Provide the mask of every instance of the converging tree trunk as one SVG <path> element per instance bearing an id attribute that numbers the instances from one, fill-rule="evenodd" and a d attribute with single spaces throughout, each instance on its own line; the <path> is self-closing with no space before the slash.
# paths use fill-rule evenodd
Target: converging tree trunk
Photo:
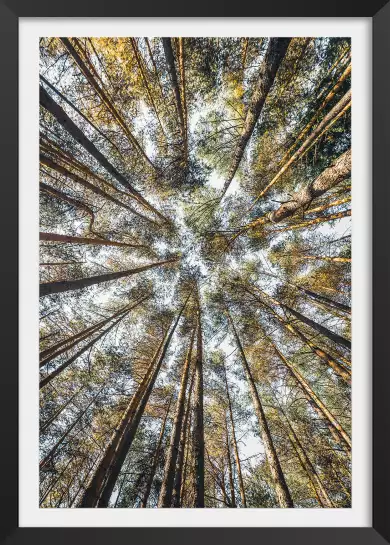
<path id="1" fill-rule="evenodd" d="M 172 396 L 169 401 L 165 415 L 162 423 L 158 440 L 152 463 L 142 499 L 140 506 L 142 508 L 146 508 L 148 501 L 150 493 L 157 467 L 161 451 L 165 430 L 166 425 L 172 400 Z"/>
<path id="2" fill-rule="evenodd" d="M 40 284 L 40 297 L 48 295 L 81 289 L 97 284 L 130 276 L 160 266 L 177 261 L 177 259 L 171 259 L 169 260 L 161 261 L 125 271 L 109 273 L 86 278 L 71 280 L 57 281 Z"/>
<path id="3" fill-rule="evenodd" d="M 292 498 L 285 479 L 273 441 L 262 405 L 252 374 L 240 339 L 229 311 L 225 310 L 237 345 L 239 350 L 243 366 L 245 372 L 253 403 L 259 423 L 262 440 L 266 454 L 274 484 L 276 493 L 280 507 L 286 508 L 290 508 L 294 507 Z"/>
<path id="4" fill-rule="evenodd" d="M 158 503 L 158 507 L 171 507 L 177 458 L 178 454 L 180 438 L 184 413 L 185 396 L 191 362 L 192 352 L 196 328 L 194 326 L 187 353 L 184 362 L 182 372 L 180 388 L 177 401 L 175 414 L 171 436 L 164 471 L 164 478 L 162 484 Z"/>
<path id="5" fill-rule="evenodd" d="M 243 129 L 236 146 L 234 153 L 233 158 L 222 192 L 222 197 L 226 192 L 237 171 L 245 151 L 247 145 L 262 111 L 265 101 L 274 81 L 280 65 L 285 55 L 291 39 L 289 38 L 270 38 L 269 44 L 259 72 L 258 78 L 247 111 Z"/>
<path id="6" fill-rule="evenodd" d="M 194 500 L 193 507 L 200 508 L 204 508 L 204 426 L 203 403 L 203 349 L 202 330 L 200 300 L 199 287 L 197 290 L 197 346 L 195 366 L 194 408 L 193 442 L 194 456 Z"/>

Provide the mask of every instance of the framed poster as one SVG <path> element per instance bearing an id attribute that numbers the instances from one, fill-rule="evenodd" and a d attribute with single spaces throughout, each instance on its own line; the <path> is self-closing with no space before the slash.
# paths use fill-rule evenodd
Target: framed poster
<path id="1" fill-rule="evenodd" d="M 259 13 L 251 19 L 163 18 L 136 18 L 136 11 L 121 19 L 62 19 L 48 8 L 17 17 L 5 7 L 3 49 L 10 84 L 3 87 L 6 120 L 16 106 L 12 75 L 19 66 L 19 326 L 19 497 L 12 483 L 4 487 L 10 524 L 19 509 L 18 528 L 8 539 L 19 542 L 39 533 L 39 540 L 123 539 L 173 541 L 254 538 L 380 542 L 389 537 L 386 516 L 386 381 L 384 315 L 388 295 L 382 207 L 386 201 L 380 172 L 384 156 L 387 84 L 384 69 L 386 6 L 373 17 L 342 19 L 344 4 L 334 13 L 298 19 L 301 13 Z M 7 442 L 13 463 L 5 462 L 5 479 L 16 479 L 16 440 Z M 374 204 L 371 208 L 371 109 L 374 104 Z M 9 36 L 19 23 L 19 65 Z M 10 163 L 14 116 L 4 144 Z M 10 396 L 18 378 L 6 369 Z M 84 15 L 82 4 L 68 16 Z M 371 287 L 371 261 L 374 265 L 374 291 Z M 375 85 L 371 98 L 372 68 Z"/>

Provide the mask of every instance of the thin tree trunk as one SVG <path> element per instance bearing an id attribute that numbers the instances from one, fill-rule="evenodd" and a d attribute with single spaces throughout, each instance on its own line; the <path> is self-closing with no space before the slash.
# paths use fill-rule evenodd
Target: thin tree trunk
<path id="1" fill-rule="evenodd" d="M 40 86 L 40 103 L 45 109 L 51 113 L 54 117 L 76 141 L 86 149 L 98 162 L 109 173 L 137 199 L 143 206 L 157 215 L 161 219 L 166 222 L 169 222 L 164 216 L 147 201 L 142 196 L 117 170 L 85 135 L 69 117 L 66 113 L 50 96 L 42 86 Z"/>
<path id="2" fill-rule="evenodd" d="M 199 295 L 199 287 L 197 293 L 197 349 L 195 367 L 194 407 L 194 422 L 193 437 L 194 459 L 194 475 L 195 483 L 194 490 L 195 494 L 193 507 L 200 508 L 204 508 L 204 442 L 203 387 L 203 347 L 202 334 L 201 313 Z"/>
<path id="3" fill-rule="evenodd" d="M 243 481 L 241 465 L 239 454 L 238 447 L 235 430 L 235 426 L 232 406 L 227 378 L 226 363 L 225 365 L 225 361 L 223 365 L 224 369 L 224 376 L 225 382 L 226 392 L 228 403 L 229 412 L 230 420 L 232 431 L 232 437 L 238 478 L 242 507 L 245 508 L 247 507 L 245 489 Z"/>
<path id="4" fill-rule="evenodd" d="M 314 392 L 305 380 L 289 361 L 284 356 L 275 345 L 272 340 L 267 337 L 275 352 L 279 358 L 289 370 L 291 374 L 299 385 L 305 396 L 316 411 L 328 424 L 329 429 L 333 429 L 336 433 L 336 436 L 332 433 L 337 442 L 342 444 L 346 447 L 348 454 L 350 454 L 351 446 L 351 439 L 341 425 Z"/>
<path id="5" fill-rule="evenodd" d="M 97 234 L 93 229 L 95 219 L 95 215 L 92 209 L 88 206 L 82 202 L 73 198 L 58 190 L 40 181 L 40 191 L 41 191 L 59 200 L 66 202 L 75 208 L 83 210 L 89 215 L 90 219 L 89 227 L 89 231 L 94 234 Z"/>
<path id="6" fill-rule="evenodd" d="M 311 484 L 317 499 L 321 507 L 334 508 L 335 506 L 329 496 L 316 470 L 306 452 L 306 450 L 301 443 L 294 429 L 292 424 L 284 411 L 275 396 L 274 397 L 278 405 L 278 408 L 284 419 L 281 419 L 283 427 L 286 429 L 283 420 L 284 420 L 287 426 L 287 434 L 291 444 L 298 458 L 302 468 L 307 475 Z"/>
<path id="7" fill-rule="evenodd" d="M 293 230 L 297 229 L 301 229 L 327 222 L 351 216 L 351 211 L 352 210 L 348 209 L 343 211 L 331 214 L 308 220 L 308 221 L 296 224 L 292 224 L 282 228 L 278 229 L 273 229 L 268 231 L 269 234 L 274 234 Z"/>
<path id="8" fill-rule="evenodd" d="M 295 161 L 305 153 L 322 135 L 326 131 L 343 115 L 344 115 L 351 105 L 351 91 L 349 90 L 331 110 L 326 114 L 322 120 L 298 149 L 282 167 L 278 172 L 259 194 L 256 198 L 247 212 L 251 211 L 255 205 L 271 188 Z"/>
<path id="9" fill-rule="evenodd" d="M 125 271 L 109 273 L 90 277 L 72 280 L 57 281 L 40 284 L 40 297 L 57 293 L 78 290 L 93 285 L 126 277 L 169 263 L 172 263 L 178 259 L 171 259 L 169 260 L 161 261 Z"/>
<path id="10" fill-rule="evenodd" d="M 289 38 L 270 38 L 270 40 L 266 54 L 260 70 L 257 82 L 247 111 L 243 129 L 236 146 L 233 158 L 222 192 L 222 196 L 225 194 L 238 169 L 247 145 L 262 111 L 265 101 L 274 81 L 280 65 L 285 55 L 291 39 Z"/>
<path id="11" fill-rule="evenodd" d="M 109 317 L 73 336 L 44 351 L 40 355 L 40 362 L 39 366 L 41 367 L 56 357 L 69 350 L 94 333 L 119 315 L 130 311 L 138 306 L 143 302 L 151 297 L 151 295 L 147 295 L 131 306 L 127 305 L 123 308 Z"/>
<path id="12" fill-rule="evenodd" d="M 52 417 L 51 417 L 43 423 L 40 427 L 40 432 L 41 434 L 45 433 L 47 429 L 52 423 L 72 402 L 85 387 L 86 386 L 82 386 L 54 413 Z"/>
<path id="13" fill-rule="evenodd" d="M 225 414 L 225 431 L 226 449 L 228 468 L 229 479 L 229 483 L 231 498 L 231 507 L 233 508 L 237 507 L 235 497 L 235 495 L 233 473 L 231 457 L 230 448 L 230 442 L 229 435 L 227 419 Z"/>
<path id="14" fill-rule="evenodd" d="M 130 212 L 134 212 L 132 208 L 118 200 L 98 187 L 89 182 L 75 173 L 67 169 L 61 165 L 57 163 L 49 157 L 41 153 L 40 156 L 40 162 L 46 166 L 54 170 L 65 177 L 71 179 L 71 180 L 103 198 L 112 202 L 118 206 L 130 211 Z"/>
<path id="15" fill-rule="evenodd" d="M 133 50 L 139 70 L 140 70 L 141 76 L 149 98 L 151 104 L 153 108 L 157 119 L 165 139 L 166 139 L 166 135 L 160 118 L 157 110 L 155 102 L 152 95 L 146 75 L 143 64 L 140 52 L 135 38 L 130 38 Z"/>
<path id="16" fill-rule="evenodd" d="M 97 239 L 83 237 L 79 237 L 54 233 L 48 233 L 40 232 L 39 237 L 42 241 L 58 242 L 78 244 L 89 245 L 109 246 L 120 247 L 125 247 L 137 249 L 147 249 L 148 247 L 144 245 L 127 243 L 115 241 L 96 238 Z"/>
<path id="17" fill-rule="evenodd" d="M 312 351 L 316 355 L 329 366 L 333 369 L 333 371 L 345 381 L 350 384 L 351 382 L 351 371 L 339 362 L 335 360 L 332 356 L 309 340 L 296 326 L 291 324 L 286 320 L 285 320 L 271 307 L 260 299 L 252 292 L 248 288 L 244 287 L 245 291 L 251 294 L 257 301 L 270 310 L 275 317 L 283 326 L 286 329 L 291 333 L 300 338 L 303 343 L 309 347 Z M 269 297 L 272 301 L 272 302 L 280 307 L 282 305 L 273 298 Z M 265 293 L 254 285 L 253 287 L 258 291 L 263 294 Z"/>
<path id="18" fill-rule="evenodd" d="M 84 353 L 101 339 L 105 335 L 112 329 L 127 315 L 129 311 L 125 311 L 123 314 L 106 329 L 102 331 L 99 335 L 84 346 L 75 354 L 49 374 L 45 376 L 41 381 L 40 379 L 39 388 L 41 389 L 53 380 L 57 376 L 68 367 L 75 361 Z"/>
<path id="19" fill-rule="evenodd" d="M 111 437 L 100 462 L 79 504 L 79 507 L 95 507 L 99 497 L 99 493 L 112 461 L 114 457 L 121 438 L 126 428 L 134 416 L 135 412 L 149 381 L 157 360 L 168 334 L 167 330 L 160 343 L 154 355 L 142 380 L 132 398 L 121 419 Z"/>
<path id="20" fill-rule="evenodd" d="M 139 143 L 126 124 L 124 119 L 105 92 L 100 86 L 93 76 L 68 38 L 61 38 L 61 40 L 73 58 L 88 82 L 98 95 L 107 109 L 120 126 L 130 142 L 140 156 L 142 156 L 151 167 L 156 170 L 153 164 L 142 148 Z"/>
<path id="21" fill-rule="evenodd" d="M 146 484 L 140 507 L 146 509 L 148 501 L 156 470 L 158 463 L 165 431 L 166 423 L 168 416 L 172 400 L 172 396 L 169 401 L 165 416 L 162 423 L 158 440 L 149 475 Z"/>
<path id="22" fill-rule="evenodd" d="M 174 56 L 172 47 L 171 38 L 162 38 L 164 51 L 168 69 L 170 75 L 172 88 L 174 94 L 175 102 L 176 107 L 179 119 L 179 125 L 181 134 L 184 142 L 185 138 L 185 126 L 183 110 L 181 101 L 180 92 L 175 64 Z"/>
<path id="23" fill-rule="evenodd" d="M 173 494 L 173 507 L 177 508 L 181 507 L 182 499 L 181 493 L 182 487 L 184 481 L 183 476 L 183 467 L 189 431 L 189 419 L 191 408 L 191 401 L 195 374 L 195 370 L 194 368 L 192 375 L 188 392 L 187 406 L 184 418 L 181 432 L 175 479 Z M 184 476 L 186 472 L 187 457 L 185 463 Z"/>
<path id="24" fill-rule="evenodd" d="M 253 403 L 259 423 L 262 440 L 266 454 L 274 484 L 276 493 L 280 507 L 286 508 L 290 508 L 294 507 L 292 499 L 280 464 L 262 405 L 246 356 L 242 345 L 231 316 L 228 310 L 226 310 L 227 316 L 231 326 L 236 343 L 240 353 L 242 362 L 251 394 Z"/>
<path id="25" fill-rule="evenodd" d="M 191 337 L 186 357 L 183 364 L 180 389 L 177 401 L 173 426 L 164 471 L 164 478 L 162 484 L 158 503 L 158 507 L 171 507 L 174 483 L 176 465 L 183 419 L 184 415 L 185 397 L 191 360 L 196 327 L 194 327 Z"/>
<path id="26" fill-rule="evenodd" d="M 55 445 L 52 448 L 46 456 L 40 461 L 39 468 L 43 468 L 55 454 L 66 438 L 69 434 L 83 417 L 91 406 L 96 400 L 106 385 L 103 385 L 92 399 L 87 405 L 80 413 L 79 415 L 62 435 Z"/>
<path id="27" fill-rule="evenodd" d="M 40 352 L 39 356 L 40 360 L 46 357 L 53 352 L 57 351 L 63 346 L 78 339 L 87 335 L 91 332 L 91 333 L 97 328 L 101 327 L 120 314 L 125 311 L 128 305 L 127 305 L 109 317 L 104 319 L 97 323 L 61 341 Z"/>
<path id="28" fill-rule="evenodd" d="M 107 507 L 113 490 L 120 471 L 131 445 L 138 428 L 141 419 L 159 373 L 174 332 L 178 324 L 182 314 L 192 293 L 191 291 L 180 311 L 175 322 L 168 335 L 163 345 L 161 352 L 154 370 L 148 383 L 146 389 L 131 421 L 124 431 L 121 437 L 113 460 L 110 467 L 108 468 L 107 479 L 102 487 L 100 497 L 96 507 Z"/>

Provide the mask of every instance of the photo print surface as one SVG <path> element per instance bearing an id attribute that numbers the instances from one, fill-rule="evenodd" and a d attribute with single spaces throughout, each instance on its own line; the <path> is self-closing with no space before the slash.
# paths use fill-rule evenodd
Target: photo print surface
<path id="1" fill-rule="evenodd" d="M 220 38 L 174 37 L 44 37 L 40 39 L 40 383 L 40 508 L 351 508 L 351 44 L 349 38 L 305 37 Z"/>

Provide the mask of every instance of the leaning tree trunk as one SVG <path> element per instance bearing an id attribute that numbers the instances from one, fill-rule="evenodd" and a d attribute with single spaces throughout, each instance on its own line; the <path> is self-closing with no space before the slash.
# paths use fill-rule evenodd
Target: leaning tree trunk
<path id="1" fill-rule="evenodd" d="M 107 507 L 113 490 L 121 469 L 132 443 L 152 391 L 163 362 L 174 332 L 178 324 L 182 314 L 192 293 L 191 291 L 180 311 L 174 324 L 165 341 L 163 346 L 155 368 L 140 402 L 130 423 L 124 431 L 117 447 L 114 459 L 112 461 L 111 465 L 108 469 L 106 481 L 102 487 L 100 497 L 97 503 L 97 507 Z"/>
<path id="2" fill-rule="evenodd" d="M 235 426 L 232 406 L 227 378 L 226 366 L 225 361 L 223 365 L 224 369 L 224 375 L 226 392 L 228 403 L 229 412 L 232 431 L 232 437 L 238 478 L 242 507 L 247 508 L 246 497 L 242 474 L 240 457 L 239 456 L 238 445 L 236 437 Z"/>
<path id="3" fill-rule="evenodd" d="M 306 452 L 306 450 L 301 443 L 288 417 L 279 403 L 275 396 L 274 398 L 283 417 L 281 419 L 282 425 L 288 435 L 290 443 L 296 454 L 303 470 L 307 475 L 318 501 L 321 507 L 331 508 L 335 507 L 326 490 L 316 470 Z"/>
<path id="4" fill-rule="evenodd" d="M 111 202 L 131 212 L 134 212 L 134 209 L 125 204 L 114 197 L 108 193 L 104 191 L 97 186 L 89 182 L 77 174 L 57 163 L 52 159 L 48 156 L 41 153 L 40 156 L 40 163 L 48 167 L 62 175 L 66 178 L 70 178 L 74 182 L 89 190 L 102 198 Z"/>
<path id="5" fill-rule="evenodd" d="M 143 206 L 154 213 L 164 221 L 168 221 L 164 216 L 147 201 L 142 196 L 110 162 L 106 158 L 75 124 L 66 113 L 50 96 L 42 86 L 40 86 L 40 103 L 46 110 L 50 112 L 53 116 L 78 143 L 83 146 L 85 150 L 96 159 L 100 165 L 116 179 L 118 183 L 125 187 Z"/>
<path id="6" fill-rule="evenodd" d="M 104 326 L 117 316 L 121 314 L 132 310 L 151 297 L 151 295 L 147 295 L 131 306 L 127 305 L 109 317 L 73 336 L 40 353 L 40 362 L 39 366 L 41 367 L 53 359 L 72 348 Z"/>
<path id="7" fill-rule="evenodd" d="M 201 315 L 199 295 L 199 288 L 197 294 L 197 349 L 195 365 L 194 411 L 193 439 L 194 459 L 194 500 L 193 507 L 198 508 L 204 508 L 204 425 L 203 402 L 203 349 L 202 332 Z"/>
<path id="8" fill-rule="evenodd" d="M 61 373 L 75 361 L 84 353 L 101 339 L 105 335 L 107 334 L 128 314 L 129 310 L 127 310 L 115 321 L 106 329 L 102 331 L 99 335 L 84 346 L 75 354 L 70 358 L 66 361 L 60 365 L 53 371 L 42 379 L 39 384 L 40 389 L 45 386 L 49 383 L 57 376 Z"/>
<path id="9" fill-rule="evenodd" d="M 173 494 L 173 507 L 180 508 L 182 499 L 181 492 L 183 481 L 183 475 L 187 471 L 183 470 L 184 460 L 187 447 L 187 440 L 189 433 L 189 419 L 191 408 L 191 402 L 195 373 L 195 368 L 192 373 L 188 394 L 187 405 L 181 432 L 175 479 Z"/>
<path id="10" fill-rule="evenodd" d="M 337 442 L 345 447 L 347 453 L 350 457 L 351 445 L 352 447 L 351 439 L 344 429 L 331 412 L 327 408 L 300 374 L 275 345 L 268 337 L 268 339 L 278 357 L 288 369 L 291 375 L 295 380 L 311 405 L 321 417 L 325 420 L 332 435 Z"/>
<path id="11" fill-rule="evenodd" d="M 121 114 L 118 111 L 108 96 L 96 80 L 68 38 L 61 38 L 61 40 L 73 58 L 90 85 L 96 92 L 109 112 L 117 122 L 125 134 L 132 145 L 140 156 L 144 158 L 147 163 L 155 170 L 155 167 L 135 137 L 130 130 Z"/>
<path id="12" fill-rule="evenodd" d="M 259 72 L 258 78 L 247 111 L 243 129 L 236 146 L 233 157 L 222 192 L 222 197 L 226 193 L 236 173 L 244 154 L 247 145 L 262 111 L 265 101 L 274 81 L 280 65 L 285 55 L 291 39 L 289 38 L 270 38 L 269 45 Z"/>
<path id="13" fill-rule="evenodd" d="M 231 497 L 231 507 L 234 508 L 237 506 L 236 503 L 234 486 L 233 473 L 231 456 L 230 449 L 230 441 L 228 427 L 228 423 L 225 414 L 225 433 L 226 451 L 228 467 L 229 481 L 229 485 Z"/>
<path id="14" fill-rule="evenodd" d="M 322 120 L 298 149 L 282 167 L 269 183 L 261 191 L 252 204 L 248 211 L 251 211 L 259 199 L 263 197 L 295 161 L 299 159 L 336 121 L 343 115 L 344 115 L 351 105 L 351 91 L 349 90 L 331 110 L 326 114 Z"/>
<path id="15" fill-rule="evenodd" d="M 165 56 L 168 69 L 170 76 L 172 88 L 175 100 L 175 103 L 179 119 L 179 125 L 181 134 L 184 142 L 186 136 L 185 127 L 185 123 L 182 103 L 181 100 L 180 91 L 175 64 L 174 56 L 172 47 L 171 38 L 162 38 L 164 51 Z"/>
<path id="16" fill-rule="evenodd" d="M 331 367 L 336 374 L 349 384 L 351 383 L 351 371 L 341 363 L 337 361 L 330 355 L 307 338 L 297 327 L 281 317 L 273 308 L 260 299 L 251 291 L 248 288 L 244 287 L 245 291 L 251 294 L 258 302 L 271 311 L 273 315 L 281 324 L 281 325 L 291 333 L 301 339 L 302 342 L 309 347 L 311 351 L 315 354 L 330 367 Z M 279 302 L 269 296 L 268 296 L 275 305 L 282 306 Z M 263 294 L 265 293 L 255 286 L 252 286 L 258 291 Z"/>
<path id="17" fill-rule="evenodd" d="M 125 271 L 109 273 L 90 277 L 73 280 L 57 281 L 40 284 L 40 297 L 53 294 L 81 289 L 93 285 L 126 277 L 169 263 L 176 261 L 178 259 L 171 259 L 169 260 L 161 261 Z"/>
<path id="18" fill-rule="evenodd" d="M 164 471 L 164 478 L 162 484 L 158 503 L 158 507 L 171 507 L 175 474 L 175 470 L 177 459 L 185 405 L 185 397 L 189 373 L 191 362 L 192 352 L 196 328 L 194 326 L 190 341 L 187 354 L 183 365 L 180 389 L 177 401 L 173 426 Z"/>
<path id="19" fill-rule="evenodd" d="M 157 467 L 160 455 L 163 440 L 165 431 L 166 424 L 172 400 L 172 396 L 169 401 L 167 409 L 161 427 L 160 433 L 153 459 L 152 464 L 141 502 L 140 507 L 146 509 L 148 501 L 155 474 Z"/>
<path id="20" fill-rule="evenodd" d="M 275 223 L 283 220 L 293 215 L 300 209 L 304 210 L 311 202 L 343 181 L 351 175 L 351 148 L 341 155 L 312 182 L 302 189 L 291 196 L 290 200 L 284 203 L 276 210 L 272 211 L 269 215 L 270 221 Z"/>
<path id="21" fill-rule="evenodd" d="M 40 232 L 39 236 L 40 240 L 45 241 L 60 242 L 77 244 L 90 245 L 110 246 L 117 247 L 125 247 L 137 249 L 144 249 L 148 248 L 148 246 L 135 244 L 120 242 L 109 240 L 97 238 L 93 239 L 94 238 L 79 237 L 67 235 L 63 235 L 54 233 L 48 233 Z"/>
<path id="22" fill-rule="evenodd" d="M 290 508 L 294 507 L 293 503 L 282 469 L 273 441 L 262 405 L 252 374 L 240 339 L 229 311 L 227 309 L 227 316 L 231 326 L 236 343 L 240 353 L 242 362 L 247 379 L 256 413 L 259 422 L 261 435 L 274 484 L 276 493 L 280 507 L 286 508 Z"/>
<path id="23" fill-rule="evenodd" d="M 39 468 L 42 469 L 53 457 L 57 451 L 69 434 L 74 428 L 81 420 L 88 410 L 93 404 L 101 393 L 105 386 L 103 385 L 92 399 L 87 405 L 80 413 L 79 415 L 68 428 L 61 436 L 60 438 L 45 457 L 41 460 L 39 464 Z"/>
<path id="24" fill-rule="evenodd" d="M 167 330 L 160 343 L 153 357 L 143 378 L 124 413 L 113 434 L 109 442 L 93 476 L 78 506 L 81 507 L 95 507 L 98 501 L 101 488 L 106 477 L 110 466 L 113 460 L 122 435 L 134 416 L 136 410 L 149 381 L 159 355 L 168 335 L 168 330 Z"/>

